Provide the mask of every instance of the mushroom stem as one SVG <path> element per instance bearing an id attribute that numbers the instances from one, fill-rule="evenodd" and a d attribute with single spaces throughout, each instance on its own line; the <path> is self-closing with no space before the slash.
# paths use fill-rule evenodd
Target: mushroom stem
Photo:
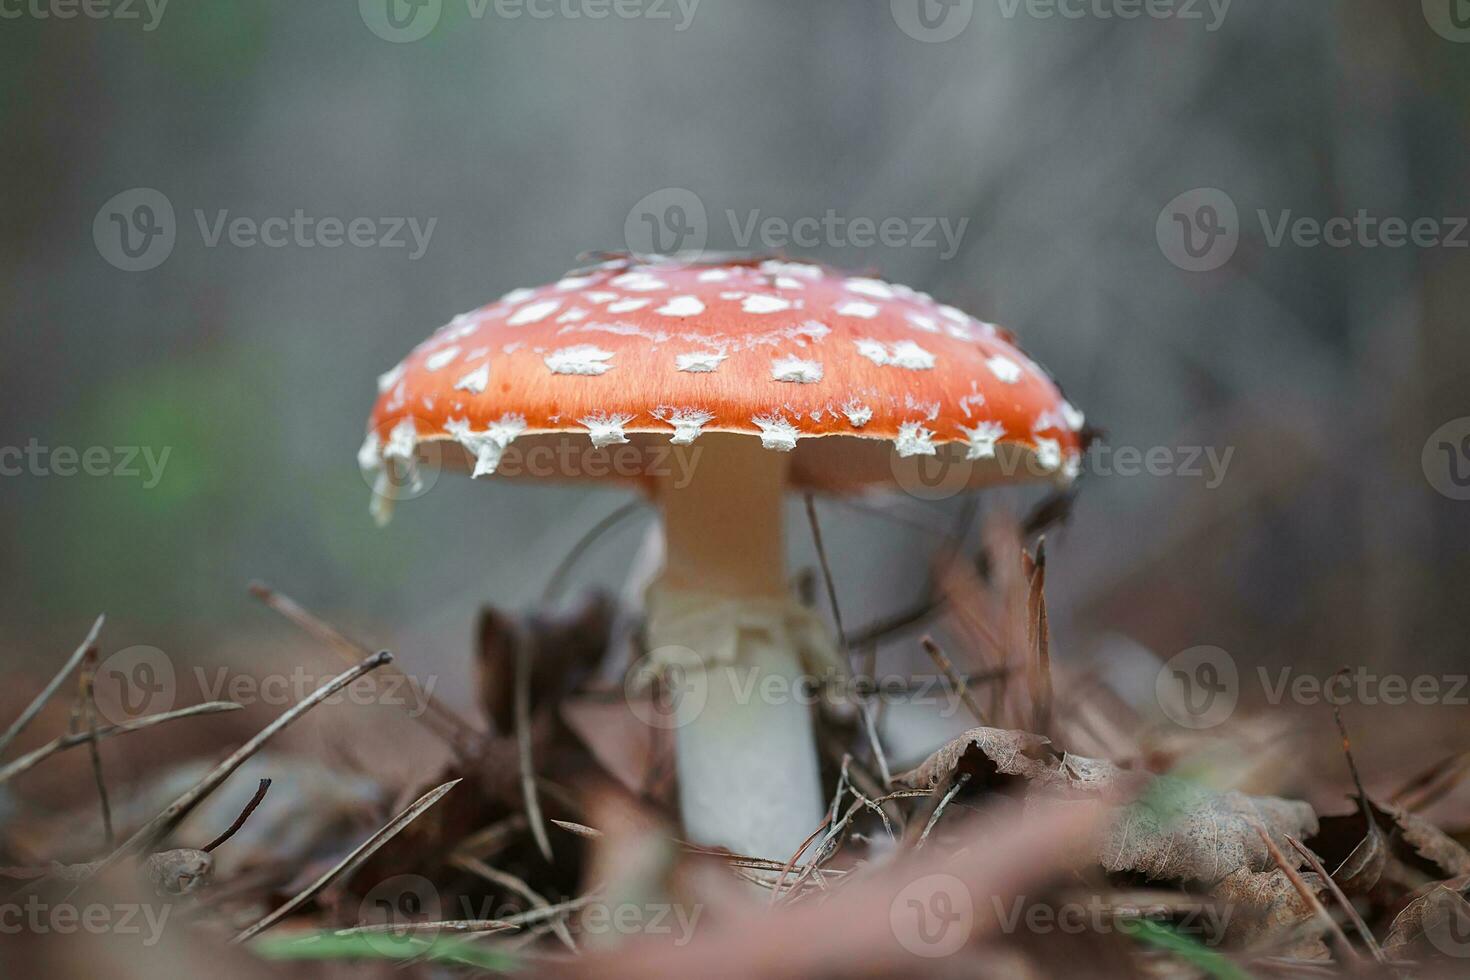
<path id="1" fill-rule="evenodd" d="M 703 666 L 679 678 L 685 700 L 674 738 L 685 832 L 697 843 L 726 847 L 738 853 L 783 860 L 795 852 L 821 821 L 823 805 L 811 710 L 811 689 L 793 621 L 806 623 L 785 583 L 782 506 L 789 456 L 766 449 L 748 435 L 708 434 L 688 451 L 692 463 L 659 486 L 666 539 L 666 566 L 650 597 L 649 645 L 657 661 L 664 645 L 690 648 Z"/>

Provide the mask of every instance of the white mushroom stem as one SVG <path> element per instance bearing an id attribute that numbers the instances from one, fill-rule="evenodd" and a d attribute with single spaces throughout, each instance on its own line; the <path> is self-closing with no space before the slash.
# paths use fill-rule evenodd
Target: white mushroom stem
<path id="1" fill-rule="evenodd" d="M 811 683 L 789 624 L 804 617 L 786 588 L 781 506 L 789 456 L 762 448 L 755 438 L 710 433 L 684 452 L 699 452 L 692 465 L 661 481 L 660 492 L 666 538 L 666 567 L 654 590 L 659 610 L 674 609 L 677 628 L 663 628 L 660 614 L 650 615 L 649 647 L 655 651 L 670 640 L 693 650 L 704 666 L 680 682 L 699 691 L 674 733 L 684 831 L 697 843 L 726 847 L 738 853 L 782 860 L 788 859 L 820 823 L 824 807 L 813 728 Z"/>

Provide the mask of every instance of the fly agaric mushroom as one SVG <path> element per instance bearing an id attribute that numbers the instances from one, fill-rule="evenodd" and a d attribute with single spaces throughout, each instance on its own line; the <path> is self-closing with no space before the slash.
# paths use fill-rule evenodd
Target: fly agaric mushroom
<path id="1" fill-rule="evenodd" d="M 702 710 L 675 731 L 676 759 L 685 832 L 696 841 L 768 858 L 789 857 L 818 824 L 824 807 L 808 699 L 791 695 L 801 678 L 846 668 L 824 623 L 789 594 L 785 572 L 781 504 L 787 488 L 842 493 L 895 482 L 901 460 L 932 456 L 958 470 L 967 488 L 1030 479 L 1068 484 L 1079 471 L 1083 421 L 1055 384 L 1003 331 L 909 288 L 797 261 L 749 259 L 687 264 L 620 256 L 541 288 L 515 290 L 487 307 L 456 317 L 383 377 L 359 461 L 383 482 L 393 468 L 412 470 L 421 446 L 456 446 L 475 477 L 512 469 L 513 456 L 546 444 L 590 439 L 590 452 L 625 444 L 651 462 L 668 443 L 698 452 L 684 482 L 640 471 L 662 510 L 666 564 L 647 595 L 647 640 L 657 668 L 687 667 L 691 651 L 702 683 Z M 390 488 L 384 481 L 375 495 L 378 516 L 385 520 Z"/>

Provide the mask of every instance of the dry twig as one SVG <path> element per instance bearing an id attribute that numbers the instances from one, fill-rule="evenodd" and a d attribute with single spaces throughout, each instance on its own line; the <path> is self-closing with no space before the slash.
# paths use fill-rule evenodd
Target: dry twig
<path id="1" fill-rule="evenodd" d="M 0 737 L 0 758 L 13 741 L 36 716 L 87 654 L 94 647 L 106 616 L 99 615 L 84 639 L 60 670 L 19 716 Z"/>
<path id="2" fill-rule="evenodd" d="M 423 795 L 301 892 L 236 936 L 231 942 L 235 944 L 244 942 L 267 929 L 313 898 L 334 881 L 356 870 L 384 845 L 415 819 L 430 808 L 462 780 L 457 779 L 446 783 Z"/>

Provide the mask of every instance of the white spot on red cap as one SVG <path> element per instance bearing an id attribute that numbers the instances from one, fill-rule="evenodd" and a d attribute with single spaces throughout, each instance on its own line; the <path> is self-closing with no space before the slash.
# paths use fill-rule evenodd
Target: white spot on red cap
<path id="1" fill-rule="evenodd" d="M 879 308 L 873 304 L 863 301 L 848 301 L 836 307 L 835 312 L 840 315 L 863 319 L 873 319 L 879 314 Z"/>
<path id="2" fill-rule="evenodd" d="M 881 300 L 893 299 L 894 294 L 893 289 L 886 283 L 876 279 L 856 277 L 846 280 L 846 286 L 849 291 Z"/>
<path id="3" fill-rule="evenodd" d="M 1084 413 L 1077 409 L 1069 402 L 1063 402 L 1061 409 L 1062 415 L 1067 426 L 1074 431 L 1080 431 L 1085 425 L 1085 418 Z"/>
<path id="4" fill-rule="evenodd" d="M 698 281 L 703 283 L 728 281 L 731 277 L 731 273 L 727 270 L 723 269 L 709 269 L 700 272 L 696 277 Z"/>
<path id="5" fill-rule="evenodd" d="M 405 363 L 401 363 L 377 377 L 377 386 L 380 393 L 385 393 L 394 387 L 403 376 L 406 371 Z"/>
<path id="6" fill-rule="evenodd" d="M 890 345 L 871 339 L 860 339 L 854 341 L 859 353 L 880 366 L 893 366 L 913 370 L 927 370 L 935 367 L 935 356 L 912 341 L 900 341 Z"/>
<path id="7" fill-rule="evenodd" d="M 995 458 L 996 453 L 996 443 L 1006 433 L 1003 424 L 992 421 L 985 421 L 972 428 L 961 426 L 968 443 L 966 458 L 970 460 Z"/>
<path id="8" fill-rule="evenodd" d="M 918 422 L 906 422 L 901 424 L 899 432 L 895 440 L 895 447 L 900 458 L 918 455 L 936 455 L 936 448 L 932 441 L 934 433 Z"/>
<path id="9" fill-rule="evenodd" d="M 676 296 L 655 311 L 659 314 L 672 317 L 687 317 L 696 316 L 705 312 L 705 305 L 696 296 Z"/>
<path id="10" fill-rule="evenodd" d="M 577 345 L 553 351 L 544 357 L 544 362 L 554 374 L 593 376 L 603 375 L 612 368 L 611 360 L 614 354 L 594 345 Z"/>
<path id="11" fill-rule="evenodd" d="M 381 441 L 375 431 L 369 431 L 357 454 L 357 460 L 360 470 L 367 474 L 379 469 L 381 465 L 380 451 L 381 447 Z"/>
<path id="12" fill-rule="evenodd" d="M 841 408 L 854 428 L 861 428 L 871 420 L 873 413 L 872 408 L 855 401 L 850 401 Z"/>
<path id="13" fill-rule="evenodd" d="M 823 376 L 822 363 L 793 357 L 776 359 L 772 365 L 772 379 L 779 382 L 814 383 L 821 381 Z"/>
<path id="14" fill-rule="evenodd" d="M 456 346 L 438 351 L 426 358 L 424 363 L 426 370 L 432 372 L 437 371 L 447 366 L 455 360 L 460 354 L 460 348 Z"/>
<path id="15" fill-rule="evenodd" d="M 761 441 L 764 448 L 785 452 L 794 450 L 798 436 L 796 428 L 783 417 L 777 414 L 775 415 L 754 417 L 752 421 L 761 429 Z"/>
<path id="16" fill-rule="evenodd" d="M 621 299 L 611 303 L 607 307 L 608 313 L 619 314 L 633 312 L 643 308 L 650 304 L 650 300 L 644 299 Z"/>
<path id="17" fill-rule="evenodd" d="M 500 298 L 499 302 L 508 305 L 517 305 L 526 301 L 535 296 L 535 290 L 528 288 L 519 288 L 509 291 Z"/>
<path id="18" fill-rule="evenodd" d="M 1013 384 L 1019 381 L 1022 375 L 1022 369 L 1016 362 L 1002 355 L 996 355 L 986 359 L 986 366 L 997 379 L 1006 384 Z"/>
<path id="19" fill-rule="evenodd" d="M 555 322 L 561 324 L 581 321 L 589 315 L 587 311 L 579 307 L 574 307 L 565 311 L 557 317 Z"/>
<path id="20" fill-rule="evenodd" d="M 941 331 L 936 320 L 928 315 L 911 312 L 905 315 L 907 322 L 916 329 L 930 333 L 937 333 Z"/>
<path id="21" fill-rule="evenodd" d="M 1051 471 L 1057 470 L 1062 465 L 1062 456 L 1060 444 L 1056 439 L 1037 437 L 1035 441 L 1035 451 L 1038 463 L 1044 470 Z"/>
<path id="22" fill-rule="evenodd" d="M 760 272 L 770 275 L 799 277 L 814 280 L 822 278 L 822 267 L 812 264 L 779 260 L 764 260 L 759 267 Z"/>
<path id="23" fill-rule="evenodd" d="M 593 446 L 600 449 L 610 445 L 628 443 L 624 428 L 635 417 L 630 414 L 599 414 L 578 419 L 578 422 L 588 429 Z"/>
<path id="24" fill-rule="evenodd" d="M 507 319 L 507 324 L 511 326 L 521 326 L 539 322 L 549 316 L 559 308 L 561 304 L 559 300 L 546 300 L 529 304 L 518 310 Z"/>
<path id="25" fill-rule="evenodd" d="M 791 309 L 793 304 L 790 300 L 780 297 L 763 294 L 753 294 L 745 297 L 742 304 L 742 310 L 747 313 L 760 315 L 779 312 Z"/>
<path id="26" fill-rule="evenodd" d="M 630 291 L 653 291 L 669 288 L 667 283 L 648 273 L 635 271 L 623 274 L 611 280 L 610 284 L 616 287 Z"/>
<path id="27" fill-rule="evenodd" d="M 676 445 L 689 445 L 700 435 L 702 427 L 714 419 L 713 413 L 698 409 L 674 409 L 658 416 L 664 421 L 673 426 L 675 430 L 671 442 Z"/>
<path id="28" fill-rule="evenodd" d="M 560 291 L 566 291 L 580 289 L 591 284 L 596 280 L 596 276 L 569 276 L 558 281 L 555 288 Z"/>
<path id="29" fill-rule="evenodd" d="M 676 355 L 676 368 L 680 371 L 694 373 L 709 373 L 717 370 L 722 361 L 726 359 L 727 355 L 720 352 L 697 352 Z"/>
<path id="30" fill-rule="evenodd" d="M 417 431 L 414 419 L 406 418 L 399 421 L 391 431 L 382 451 L 382 457 L 386 459 L 411 460 L 414 454 L 417 443 Z"/>
<path id="31" fill-rule="evenodd" d="M 484 432 L 472 432 L 468 420 L 452 419 L 445 425 L 445 430 L 476 458 L 476 464 L 472 472 L 472 479 L 494 474 L 505 450 L 527 427 L 525 418 L 519 414 L 507 413 L 496 422 L 491 423 Z"/>
<path id="32" fill-rule="evenodd" d="M 468 391 L 475 394 L 483 393 L 489 385 L 490 364 L 485 363 L 475 370 L 463 376 L 455 383 L 454 388 L 458 390 Z"/>

